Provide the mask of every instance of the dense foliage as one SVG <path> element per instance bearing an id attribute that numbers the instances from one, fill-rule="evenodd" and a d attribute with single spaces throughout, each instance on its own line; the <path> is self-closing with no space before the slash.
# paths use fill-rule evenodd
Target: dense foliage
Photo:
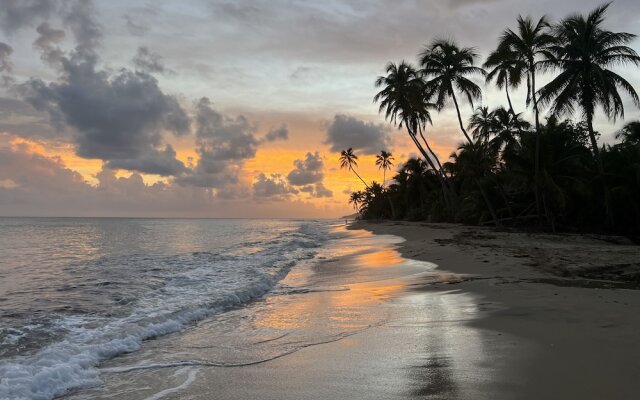
<path id="1" fill-rule="evenodd" d="M 461 48 L 453 40 L 435 40 L 420 53 L 418 68 L 406 62 L 387 64 L 387 75 L 378 78 L 375 85 L 382 89 L 375 98 L 386 118 L 401 128 L 405 129 L 422 156 L 402 163 L 390 184 L 365 183 L 366 189 L 351 194 L 350 201 L 363 219 L 385 218 L 535 227 L 553 230 L 606 230 L 637 234 L 640 230 L 640 122 L 629 122 L 616 136 L 618 143 L 600 145 L 592 123 L 598 109 L 611 120 L 625 116 L 621 92 L 625 92 L 636 106 L 640 106 L 638 95 L 630 83 L 609 68 L 621 64 L 640 65 L 640 57 L 627 45 L 636 35 L 607 31 L 603 26 L 606 4 L 587 15 L 571 15 L 553 26 L 543 18 L 536 23 L 530 18 L 519 18 L 517 30 L 505 30 L 495 51 L 490 54 L 484 65 L 489 71 L 474 65 L 478 56 L 472 48 Z M 447 162 L 441 162 L 429 144 L 427 127 L 431 122 L 430 111 L 438 112 L 451 103 L 455 106 L 464 142 Z M 471 105 L 481 98 L 481 88 L 470 78 L 482 76 L 505 91 L 508 106 L 490 110 L 479 106 L 465 125 L 457 97 L 462 95 Z M 508 90 L 523 84 L 527 86 L 527 106 L 533 110 L 534 122 L 525 121 L 522 114 L 515 111 Z M 535 87 L 536 75 L 542 71 L 554 71 L 558 74 L 539 90 Z M 383 151 L 376 161 L 385 176 L 393 158 L 389 152 Z M 342 166 L 356 173 L 355 155 L 350 148 L 343 156 Z"/>

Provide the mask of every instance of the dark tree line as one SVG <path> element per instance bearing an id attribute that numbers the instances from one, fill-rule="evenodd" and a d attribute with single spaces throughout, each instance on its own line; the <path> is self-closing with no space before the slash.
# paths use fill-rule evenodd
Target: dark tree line
<path id="1" fill-rule="evenodd" d="M 496 48 L 481 67 L 476 65 L 478 55 L 473 48 L 461 47 L 452 40 L 435 40 L 420 53 L 418 67 L 406 62 L 388 64 L 385 75 L 375 81 L 380 90 L 374 98 L 388 121 L 407 132 L 421 156 L 403 162 L 390 185 L 363 182 L 367 189 L 351 194 L 350 201 L 364 219 L 385 218 L 489 224 L 500 226 L 529 226 L 553 230 L 603 230 L 636 233 L 640 232 L 640 122 L 630 122 L 616 135 L 617 143 L 599 147 L 593 121 L 598 113 L 612 120 L 624 117 L 623 93 L 639 108 L 640 101 L 633 86 L 610 68 L 623 65 L 640 65 L 640 57 L 628 45 L 636 36 L 629 33 L 608 31 L 603 25 L 608 4 L 597 8 L 587 15 L 574 14 L 554 24 L 543 17 L 537 21 L 519 16 L 516 30 L 507 29 L 502 33 Z M 427 127 L 432 123 L 431 113 L 440 111 L 450 105 L 454 107 L 464 141 L 448 161 L 440 160 L 432 148 Z M 504 91 L 508 106 L 492 110 L 479 106 L 469 118 L 464 118 L 460 103 L 462 97 L 472 106 L 481 99 L 482 89 L 473 79 L 480 77 Z M 526 121 L 511 100 L 510 90 L 526 85 L 526 107 L 533 111 L 534 123 Z M 342 166 L 355 172 L 357 156 L 350 149 L 343 152 Z M 392 154 L 382 151 L 377 163 L 384 175 L 391 166 Z M 550 82 L 539 88 L 536 79 L 543 73 L 555 73 Z"/>

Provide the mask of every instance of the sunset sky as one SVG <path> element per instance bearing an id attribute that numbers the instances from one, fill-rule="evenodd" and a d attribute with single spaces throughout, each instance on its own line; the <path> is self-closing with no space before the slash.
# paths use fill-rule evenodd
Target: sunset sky
<path id="1" fill-rule="evenodd" d="M 270 1 L 0 0 L 0 216 L 336 217 L 353 212 L 346 199 L 351 191 L 362 189 L 362 184 L 353 174 L 339 168 L 338 151 L 352 146 L 359 157 L 359 171 L 366 180 L 382 181 L 382 173 L 374 164 L 374 154 L 383 149 L 393 152 L 397 164 L 414 153 L 406 134 L 386 123 L 373 102 L 375 80 L 388 61 L 415 60 L 417 54 L 432 38 L 455 38 L 461 45 L 477 47 L 481 64 L 504 28 L 513 27 L 518 14 L 530 14 L 537 19 L 543 13 L 556 20 L 572 12 L 587 12 L 603 1 L 582 0 L 552 1 L 485 0 L 341 1 Z M 439 155 L 446 158 L 461 140 L 452 106 L 434 116 L 429 134 Z M 618 0 L 610 7 L 606 24 L 612 30 L 640 33 L 640 1 Z M 600 113 L 595 125 L 607 143 L 624 121 L 607 122 Z M 492 107 L 506 103 L 503 93 L 486 86 L 481 103 Z M 640 90 L 639 69 L 618 68 L 619 72 Z M 512 94 L 516 111 L 525 111 L 523 89 Z M 640 113 L 626 97 L 626 121 L 639 118 Z M 471 116 L 472 106 L 462 103 L 463 118 Z M 640 41 L 632 42 L 632 47 L 640 52 Z"/>

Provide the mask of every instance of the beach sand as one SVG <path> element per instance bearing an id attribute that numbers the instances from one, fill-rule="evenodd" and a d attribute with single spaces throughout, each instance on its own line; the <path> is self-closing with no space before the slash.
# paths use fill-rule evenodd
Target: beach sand
<path id="1" fill-rule="evenodd" d="M 67 398 L 190 399 L 614 399 L 635 399 L 640 390 L 640 291 L 627 289 L 631 284 L 584 278 L 589 271 L 603 272 L 597 263 L 629 264 L 640 259 L 635 246 L 581 236 L 547 236 L 505 233 L 454 225 L 410 223 L 357 223 L 350 226 L 349 237 L 320 263 L 292 270 L 279 291 L 252 305 L 212 318 L 179 334 L 162 337 L 146 343 L 140 351 L 111 360 L 102 366 L 104 385 L 70 394 Z"/>
<path id="2" fill-rule="evenodd" d="M 469 323 L 489 334 L 505 334 L 518 343 L 527 342 L 527 354 L 511 360 L 508 368 L 518 375 L 517 398 L 538 399 L 636 399 L 640 390 L 640 293 L 637 289 L 640 263 L 640 247 L 621 238 L 592 235 L 553 235 L 501 232 L 495 230 L 444 224 L 400 223 L 362 223 L 352 227 L 367 229 L 379 234 L 394 234 L 407 239 L 399 248 L 404 257 L 434 261 L 443 269 L 467 275 L 467 279 L 455 285 L 460 290 L 481 296 L 481 301 L 498 307 Z M 487 363 L 498 355 L 489 353 Z M 497 343 L 498 350 L 505 343 Z M 441 288 L 446 285 L 434 284 Z"/>

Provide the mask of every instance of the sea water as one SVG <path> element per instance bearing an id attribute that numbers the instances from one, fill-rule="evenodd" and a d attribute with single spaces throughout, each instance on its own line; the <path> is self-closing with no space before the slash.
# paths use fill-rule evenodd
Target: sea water
<path id="1" fill-rule="evenodd" d="M 330 221 L 300 220 L 69 218 L 0 218 L 0 399 L 50 399 L 76 388 L 91 386 L 100 381 L 100 364 L 119 355 L 139 351 L 143 341 L 182 331 L 195 323 L 247 305 L 269 293 L 294 266 L 314 259 L 319 247 L 330 238 Z"/>

